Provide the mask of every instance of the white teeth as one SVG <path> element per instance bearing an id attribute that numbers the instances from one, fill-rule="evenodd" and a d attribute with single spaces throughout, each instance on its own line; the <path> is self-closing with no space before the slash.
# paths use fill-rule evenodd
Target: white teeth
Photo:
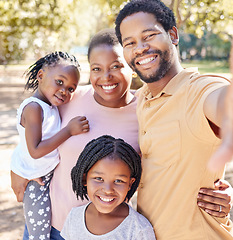
<path id="1" fill-rule="evenodd" d="M 142 60 L 138 62 L 140 65 L 149 63 L 150 62 L 156 58 L 154 57 L 149 57 L 151 58 L 147 58 Z"/>
<path id="2" fill-rule="evenodd" d="M 117 87 L 117 84 L 113 84 L 115 85 L 102 85 L 102 88 L 105 90 L 111 90 Z"/>
<path id="3" fill-rule="evenodd" d="M 106 198 L 99 197 L 102 201 L 106 202 L 110 202 L 114 200 L 114 198 L 110 199 L 106 199 Z"/>

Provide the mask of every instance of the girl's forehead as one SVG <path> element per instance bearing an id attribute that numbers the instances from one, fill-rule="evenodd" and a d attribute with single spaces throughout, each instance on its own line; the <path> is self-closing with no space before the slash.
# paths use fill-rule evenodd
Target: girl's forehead
<path id="1" fill-rule="evenodd" d="M 116 156 L 107 156 L 99 160 L 93 165 L 89 171 L 97 171 L 103 173 L 112 173 L 110 174 L 119 173 L 117 174 L 123 173 L 123 172 L 128 174 L 129 176 L 131 175 L 131 171 L 129 166 L 125 161 L 120 158 Z"/>

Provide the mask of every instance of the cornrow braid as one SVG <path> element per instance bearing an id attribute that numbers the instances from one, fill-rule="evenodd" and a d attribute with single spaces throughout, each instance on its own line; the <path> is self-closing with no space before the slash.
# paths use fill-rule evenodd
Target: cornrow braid
<path id="1" fill-rule="evenodd" d="M 90 169 L 97 161 L 102 159 L 107 156 L 112 158 L 117 157 L 124 161 L 129 167 L 131 172 L 131 177 L 135 178 L 135 180 L 127 194 L 126 199 L 128 202 L 135 192 L 139 184 L 142 170 L 141 165 L 141 159 L 138 153 L 134 149 L 133 147 L 121 139 L 117 139 L 111 136 L 107 135 L 102 136 L 97 138 L 90 141 L 85 147 L 81 153 L 78 159 L 76 164 L 71 171 L 72 187 L 76 195 L 77 199 L 81 198 L 83 201 L 85 197 L 88 201 L 87 189 L 83 181 L 83 176 L 87 174 Z"/>
<path id="2" fill-rule="evenodd" d="M 56 51 L 46 55 L 46 56 L 41 58 L 29 67 L 24 74 L 26 75 L 27 81 L 25 87 L 26 90 L 32 89 L 34 91 L 38 88 L 38 84 L 37 75 L 38 71 L 44 67 L 45 66 L 55 66 L 61 61 L 66 61 L 68 62 L 76 68 L 79 73 L 81 71 L 80 66 L 75 56 L 71 55 L 68 54 L 68 53 L 60 51 Z"/>

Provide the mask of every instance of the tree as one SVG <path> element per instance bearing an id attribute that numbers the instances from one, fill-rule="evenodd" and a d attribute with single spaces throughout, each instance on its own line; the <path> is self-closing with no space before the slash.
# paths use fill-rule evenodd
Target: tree
<path id="1" fill-rule="evenodd" d="M 177 22 L 177 27 L 185 31 L 186 32 L 195 34 L 199 38 L 203 36 L 205 30 L 219 35 L 226 40 L 230 38 L 233 34 L 232 23 L 233 25 L 233 9 L 231 8 L 232 0 L 164 0 L 164 3 L 168 5 L 174 12 L 176 16 Z"/>
<path id="2" fill-rule="evenodd" d="M 56 39 L 56 35 L 65 25 L 65 21 L 67 17 L 66 12 L 58 7 L 60 1 L 54 0 L 49 1 L 45 0 L 7 0 L 9 1 L 0 0 L 0 33 L 1 37 L 0 41 L 1 57 L 0 61 L 7 62 L 13 59 L 15 60 L 19 60 L 24 58 L 26 54 L 32 47 L 36 48 L 36 53 L 40 52 L 43 45 L 43 51 L 51 47 L 51 45 L 57 45 Z"/>

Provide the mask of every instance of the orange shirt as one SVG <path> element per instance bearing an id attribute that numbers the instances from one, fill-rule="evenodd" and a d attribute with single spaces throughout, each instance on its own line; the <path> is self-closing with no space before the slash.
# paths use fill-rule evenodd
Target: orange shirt
<path id="1" fill-rule="evenodd" d="M 139 124 L 139 142 L 142 155 L 143 172 L 140 186 L 138 192 L 138 211 L 148 218 L 154 228 L 157 240 L 214 240 L 233 239 L 233 237 L 229 232 L 232 228 L 232 224 L 228 217 L 224 218 L 215 218 L 209 215 L 197 206 L 197 198 L 198 192 L 201 187 L 206 187 L 213 188 L 215 180 L 223 177 L 224 169 L 214 174 L 207 170 L 207 163 L 210 157 L 219 145 L 220 141 L 213 133 L 203 112 L 203 104 L 209 93 L 221 87 L 230 84 L 225 78 L 214 76 L 205 76 L 201 75 L 193 69 L 185 69 L 173 78 L 157 96 L 152 97 L 147 85 L 143 86 L 139 93 L 137 112 Z"/>

